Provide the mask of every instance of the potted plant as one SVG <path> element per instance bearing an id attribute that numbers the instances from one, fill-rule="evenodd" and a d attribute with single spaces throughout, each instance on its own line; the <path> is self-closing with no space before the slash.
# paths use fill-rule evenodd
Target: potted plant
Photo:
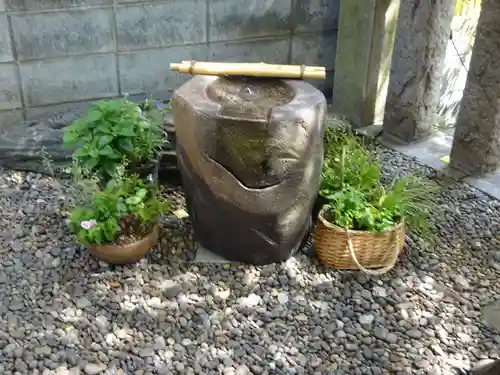
<path id="1" fill-rule="evenodd" d="M 97 177 L 103 187 L 111 179 L 119 167 L 123 166 L 126 171 L 138 173 L 141 177 L 146 177 L 151 174 L 156 182 L 158 171 L 158 163 L 161 149 L 168 140 L 163 129 L 163 119 L 166 108 L 159 105 L 153 107 L 151 98 L 140 105 L 125 98 L 99 101 L 90 107 L 86 117 L 78 120 L 65 128 L 63 142 L 66 146 L 75 147 L 74 158 L 78 167 Z"/>
<path id="2" fill-rule="evenodd" d="M 315 231 L 316 247 L 319 260 L 332 267 L 343 269 L 359 269 L 371 274 L 383 274 L 393 267 L 404 244 L 406 227 L 427 237 L 431 233 L 427 218 L 433 207 L 428 195 L 437 191 L 437 185 L 431 181 L 412 175 L 398 179 L 384 185 L 381 179 L 381 164 L 372 151 L 355 136 L 343 129 L 332 131 L 329 137 L 319 194 L 326 202 L 319 213 Z"/>
<path id="3" fill-rule="evenodd" d="M 77 241 L 87 246 L 90 253 L 97 258 L 112 264 L 127 264 L 136 262 L 144 256 L 154 245 L 158 237 L 159 221 L 162 214 L 168 212 L 170 208 L 170 203 L 161 197 L 158 185 L 149 180 L 141 178 L 135 174 L 112 178 L 103 190 L 94 191 L 90 204 L 75 207 L 71 213 L 69 224 L 71 230 L 76 236 Z"/>

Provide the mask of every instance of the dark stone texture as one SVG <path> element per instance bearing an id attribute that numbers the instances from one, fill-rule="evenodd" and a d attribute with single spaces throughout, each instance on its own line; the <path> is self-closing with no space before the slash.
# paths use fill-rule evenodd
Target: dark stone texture
<path id="1" fill-rule="evenodd" d="M 71 54 L 79 54 L 113 52 L 116 48 L 113 32 L 113 15 L 111 9 L 97 9 L 74 10 L 53 12 L 31 13 L 20 13 L 11 16 L 13 35 L 16 47 L 17 56 L 18 60 L 35 59 L 50 57 L 65 56 Z"/>
<path id="2" fill-rule="evenodd" d="M 259 62 L 263 61 L 276 64 L 288 64 L 290 41 L 288 35 L 287 37 L 268 39 L 262 39 L 250 41 L 222 42 L 217 42 L 209 43 L 208 50 L 208 56 L 209 60 L 214 61 L 241 62 Z"/>
<path id="3" fill-rule="evenodd" d="M 296 26 L 295 32 L 305 32 L 331 30 L 337 30 L 338 26 L 340 5 L 340 0 L 301 0 L 296 2 L 296 5 L 291 12 L 295 12 Z"/>
<path id="4" fill-rule="evenodd" d="M 121 90 L 130 94 L 143 93 L 152 93 L 154 94 L 169 91 L 169 96 L 178 87 L 184 83 L 189 79 L 188 75 L 180 74 L 173 72 L 169 69 L 169 64 L 164 61 L 182 61 L 187 60 L 206 61 L 208 49 L 206 45 L 191 45 L 189 46 L 183 46 L 137 51 L 130 53 L 118 55 L 120 80 Z"/>
<path id="5" fill-rule="evenodd" d="M 6 13 L 0 14 L 0 62 L 9 62 L 14 60 L 12 48 L 10 39 L 9 30 L 9 21 Z M 0 12 L 1 10 L 1 1 L 0 4 Z"/>
<path id="6" fill-rule="evenodd" d="M 324 66 L 327 71 L 333 71 L 335 67 L 335 60 L 331 56 L 335 56 L 337 37 L 337 32 L 327 32 L 329 33 L 318 34 L 294 35 L 292 38 L 292 45 L 291 64 L 300 65 L 315 65 Z M 319 80 L 315 80 L 313 81 L 323 82 Z"/>
<path id="7" fill-rule="evenodd" d="M 4 0 L 5 8 L 10 11 L 38 10 L 55 9 L 62 9 L 79 7 L 100 6 L 112 5 L 113 0 Z"/>
<path id="8" fill-rule="evenodd" d="M 467 81 L 457 119 L 453 145 L 450 157 L 450 165 L 469 174 L 476 175 L 481 175 L 493 172 L 500 167 L 500 50 L 497 45 L 500 38 L 500 2 L 493 0 L 487 0 L 482 2 L 482 8 L 478 24 Z"/>
<path id="9" fill-rule="evenodd" d="M 326 107 L 326 100 L 322 93 L 306 82 L 287 80 L 230 80 L 207 76 L 197 76 L 176 90 L 172 99 L 173 115 L 177 138 L 177 154 L 188 206 L 196 238 L 203 247 L 229 260 L 257 264 L 265 264 L 285 260 L 299 248 L 310 228 L 312 210 L 317 194 L 324 152 L 323 141 Z"/>
<path id="10" fill-rule="evenodd" d="M 20 121 L 17 126 L 11 126 L 0 135 L 0 165 L 16 170 L 31 171 L 46 174 L 60 174 L 62 168 L 69 166 L 71 161 L 72 150 L 64 148 L 62 144 L 63 129 L 75 120 L 86 114 L 88 104 L 84 103 L 80 105 L 68 106 L 68 109 L 50 113 L 44 113 L 34 117 L 28 121 Z M 155 172 L 161 180 L 177 179 L 177 159 L 175 151 L 175 134 L 171 116 L 168 112 L 165 118 L 165 129 L 168 135 L 170 142 L 160 156 L 160 163 L 155 168 Z M 138 102 L 144 99 L 141 95 L 136 97 L 129 97 L 129 100 Z"/>
<path id="11" fill-rule="evenodd" d="M 211 0 L 209 3 L 209 41 L 226 41 L 284 34 L 288 34 L 292 27 L 291 16 L 291 2 L 279 0 L 256 0 L 252 1 L 244 0 Z"/>
<path id="12" fill-rule="evenodd" d="M 96 98 L 111 97 L 119 95 L 116 67 L 116 56 L 112 54 L 99 54 L 95 55 L 75 56 L 58 59 L 26 61 L 20 64 L 20 70 L 23 90 L 25 107 L 30 107 L 74 101 L 91 100 Z"/>
<path id="13" fill-rule="evenodd" d="M 424 138 L 430 134 L 432 127 L 437 122 L 437 109 L 439 104 L 441 83 L 447 44 L 450 35 L 454 0 L 430 1 L 408 0 L 401 2 L 397 27 L 397 32 L 393 50 L 391 71 L 385 109 L 384 122 L 384 136 L 408 143 Z"/>
<path id="14" fill-rule="evenodd" d="M 172 0 L 167 2 L 151 3 L 118 7 L 116 10 L 117 36 L 119 52 L 137 49 L 142 50 L 149 47 L 164 47 L 176 45 L 202 43 L 206 42 L 206 35 L 207 31 L 205 10 L 206 6 L 204 0 Z"/>
<path id="15" fill-rule="evenodd" d="M 61 142 L 64 127 L 73 121 L 78 118 L 79 114 L 75 112 L 67 112 L 44 118 L 42 117 L 29 121 L 21 122 L 16 128 L 12 127 L 10 131 L 2 135 L 0 139 L 0 165 L 17 170 L 31 171 L 48 174 L 57 173 L 60 169 L 70 165 L 72 150 L 63 149 Z M 47 162 L 50 161 L 50 169 Z"/>
<path id="16" fill-rule="evenodd" d="M 499 375 L 500 373 L 500 359 L 497 360 L 483 365 L 479 365 L 471 371 L 471 375 Z"/>

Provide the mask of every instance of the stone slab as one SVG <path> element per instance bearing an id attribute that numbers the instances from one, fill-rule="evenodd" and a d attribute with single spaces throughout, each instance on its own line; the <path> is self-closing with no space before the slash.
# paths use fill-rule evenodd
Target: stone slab
<path id="1" fill-rule="evenodd" d="M 337 31 L 332 32 L 308 34 L 297 34 L 292 37 L 291 52 L 291 64 L 318 66 L 324 66 L 327 70 L 325 80 L 305 80 L 323 92 L 326 96 L 330 97 L 333 91 L 335 59 L 337 36 Z"/>
<path id="2" fill-rule="evenodd" d="M 309 83 L 325 94 L 326 97 L 329 98 L 331 97 L 333 92 L 334 78 L 334 71 L 327 71 L 325 80 L 309 79 L 307 79 L 303 80 Z"/>
<path id="3" fill-rule="evenodd" d="M 116 43 L 114 39 L 112 8 L 107 9 L 95 8 L 97 9 L 76 10 L 52 12 L 17 14 L 11 16 L 13 34 L 19 60 L 34 59 L 62 56 L 70 54 L 79 54 L 113 52 L 116 48 Z"/>
<path id="4" fill-rule="evenodd" d="M 337 36 L 336 32 L 320 34 L 322 33 L 300 35 L 294 35 L 292 38 L 291 64 L 320 66 L 324 66 L 329 71 L 333 71 L 335 66 L 335 59 Z"/>
<path id="5" fill-rule="evenodd" d="M 206 5 L 205 0 L 172 0 L 167 2 L 125 6 L 121 6 L 116 9 L 116 16 L 118 40 L 118 50 L 124 51 L 154 47 L 164 47 L 177 45 L 202 43 L 206 42 L 207 27 L 206 22 Z"/>
<path id="6" fill-rule="evenodd" d="M 262 62 L 278 64 L 288 64 L 290 41 L 289 37 L 284 38 L 257 40 L 251 41 L 221 42 L 209 43 L 209 60 L 214 61 L 249 62 Z"/>
<path id="7" fill-rule="evenodd" d="M 209 3 L 209 41 L 224 41 L 276 35 L 288 34 L 292 28 L 291 13 L 291 1 L 275 0 L 211 0 Z"/>
<path id="8" fill-rule="evenodd" d="M 382 142 L 385 146 L 426 163 L 432 164 L 431 167 L 439 167 L 436 169 L 441 169 L 447 165 L 447 164 L 441 161 L 437 164 L 434 160 L 439 160 L 444 156 L 449 155 L 453 138 L 453 134 L 450 132 L 436 132 L 433 136 L 418 142 L 415 142 L 411 144 L 407 144 L 399 143 L 397 139 L 388 137 L 385 133 Z"/>
<path id="9" fill-rule="evenodd" d="M 111 54 L 70 57 L 45 61 L 34 61 L 21 63 L 20 67 L 23 85 L 24 99 L 27 106 L 51 104 L 114 96 L 118 95 L 118 81 L 116 71 L 116 56 Z"/>
<path id="10" fill-rule="evenodd" d="M 9 11 L 16 11 L 56 9 L 63 9 L 79 7 L 99 6 L 112 5 L 113 0 L 2 0 L 5 4 L 5 8 Z"/>
<path id="11" fill-rule="evenodd" d="M 26 109 L 26 116 L 28 120 L 35 120 L 41 118 L 51 118 L 61 116 L 65 116 L 69 113 L 86 113 L 88 108 L 96 100 L 92 99 L 90 100 L 80 101 L 76 102 L 59 104 L 55 104 L 37 107 L 31 107 Z"/>
<path id="12" fill-rule="evenodd" d="M 309 32 L 329 30 L 337 30 L 338 26 L 340 7 L 340 0 L 299 0 L 293 10 L 295 12 L 294 16 L 296 21 L 295 30 L 297 32 Z"/>
<path id="13" fill-rule="evenodd" d="M 489 328 L 498 332 L 500 332 L 500 300 L 492 303 L 484 307 L 482 314 L 485 325 Z"/>
<path id="14" fill-rule="evenodd" d="M 494 173 L 483 177 L 467 177 L 464 181 L 482 191 L 497 199 L 500 199 L 500 169 Z"/>
<path id="15" fill-rule="evenodd" d="M 146 2 L 150 3 L 157 2 L 165 2 L 165 0 L 143 0 L 145 1 L 137 0 L 115 0 L 117 4 L 123 4 L 138 3 L 142 3 Z"/>
<path id="16" fill-rule="evenodd" d="M 458 179 L 497 199 L 500 199 L 500 169 L 494 173 L 480 177 L 470 177 L 455 169 L 450 168 L 449 165 L 441 160 L 444 157 L 450 155 L 453 138 L 453 131 L 446 132 L 436 132 L 432 137 L 410 144 L 403 144 L 399 142 L 394 138 L 388 138 L 385 134 L 382 140 L 382 144 L 391 149 L 413 158 L 422 164 L 441 172 L 448 176 Z"/>
<path id="17" fill-rule="evenodd" d="M 350 122 L 357 127 L 365 125 L 362 111 L 365 105 L 367 79 L 368 81 L 368 69 L 371 53 L 371 42 L 374 25 L 374 19 L 376 0 L 365 1 L 361 0 L 342 1 L 340 14 L 336 56 L 335 87 L 333 102 L 339 114 L 349 117 Z"/>
<path id="18" fill-rule="evenodd" d="M 393 41 L 396 33 L 397 16 L 400 0 L 352 0 L 341 2 L 337 47 L 335 58 L 335 88 L 333 102 L 339 114 L 348 117 L 353 126 L 360 127 L 371 125 L 382 121 L 391 62 Z"/>
<path id="19" fill-rule="evenodd" d="M 194 261 L 196 263 L 220 264 L 224 264 L 235 263 L 230 261 L 229 261 L 210 251 L 206 249 L 200 245 L 197 245 L 196 254 Z"/>
<path id="20" fill-rule="evenodd" d="M 14 63 L 4 63 L 0 65 L 0 110 L 20 108 L 22 105 L 21 100 L 21 96 L 19 88 L 17 69 Z"/>
<path id="21" fill-rule="evenodd" d="M 8 62 L 13 61 L 13 56 L 10 38 L 9 32 L 7 15 L 3 12 L 0 16 L 0 62 Z"/>
<path id="22" fill-rule="evenodd" d="M 28 120 L 43 118 L 52 118 L 61 116 L 66 117 L 71 113 L 86 113 L 89 106 L 96 102 L 99 99 L 88 99 L 90 100 L 85 100 L 67 103 L 46 105 L 42 106 L 32 107 L 26 109 L 26 116 Z M 129 95 L 128 100 L 138 103 L 144 100 L 145 95 Z M 155 99 L 162 100 L 168 100 L 171 96 L 166 92 L 164 92 L 154 96 Z M 171 112 L 168 112 L 165 117 L 166 124 L 172 125 L 172 119 Z M 116 95 L 115 98 L 122 97 L 121 95 Z"/>
<path id="23" fill-rule="evenodd" d="M 175 47 L 142 51 L 138 52 L 122 54 L 119 55 L 119 64 L 121 89 L 123 93 L 133 94 L 146 93 L 156 93 L 162 91 L 172 91 L 190 78 L 189 75 L 170 71 L 169 66 L 169 62 L 179 62 L 183 60 L 207 60 L 207 45 L 192 45 L 194 46 Z"/>
<path id="24" fill-rule="evenodd" d="M 8 110 L 0 111 L 0 137 L 4 135 L 8 132 L 17 127 L 23 120 L 23 112 L 20 108 L 15 110 Z"/>

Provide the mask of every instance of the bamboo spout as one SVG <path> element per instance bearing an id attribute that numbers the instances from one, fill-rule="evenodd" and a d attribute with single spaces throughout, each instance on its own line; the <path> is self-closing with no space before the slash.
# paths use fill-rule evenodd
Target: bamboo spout
<path id="1" fill-rule="evenodd" d="M 326 79 L 326 67 L 298 65 L 278 65 L 262 63 L 236 63 L 214 62 L 183 61 L 180 63 L 170 63 L 170 70 L 188 74 L 199 75 L 234 76 L 272 77 L 281 78 L 308 79 Z"/>

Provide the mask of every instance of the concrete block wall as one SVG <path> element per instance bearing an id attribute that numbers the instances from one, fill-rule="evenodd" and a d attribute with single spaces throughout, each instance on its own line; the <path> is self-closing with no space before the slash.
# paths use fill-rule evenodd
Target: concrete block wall
<path id="1" fill-rule="evenodd" d="M 262 61 L 273 63 L 290 63 L 328 66 L 328 81 L 315 83 L 322 89 L 332 89 L 337 29 L 340 0 L 64 0 L 0 0 L 0 134 L 20 120 L 101 98 L 115 97 L 124 94 L 165 93 L 173 90 L 186 80 L 187 76 L 169 71 L 169 63 L 184 60 Z"/>

